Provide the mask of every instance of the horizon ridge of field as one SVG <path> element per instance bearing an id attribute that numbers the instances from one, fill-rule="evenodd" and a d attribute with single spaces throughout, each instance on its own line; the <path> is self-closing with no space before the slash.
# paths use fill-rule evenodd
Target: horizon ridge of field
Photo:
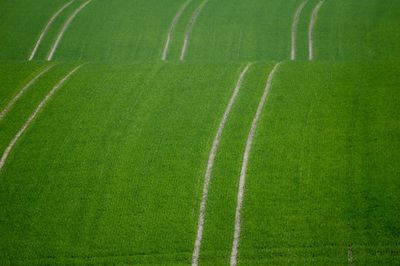
<path id="1" fill-rule="evenodd" d="M 0 0 L 0 236 L 0 265 L 193 265 L 397 265 L 400 260 L 400 90 L 400 63 L 400 0 L 269 0 L 112 0 Z"/>

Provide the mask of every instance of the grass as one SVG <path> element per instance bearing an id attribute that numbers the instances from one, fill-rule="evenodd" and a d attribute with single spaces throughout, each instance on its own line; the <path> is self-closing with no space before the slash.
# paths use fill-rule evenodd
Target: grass
<path id="1" fill-rule="evenodd" d="M 12 263 L 32 263 L 40 259 L 56 257 L 62 265 L 63 258 L 110 257 L 125 257 L 129 263 L 155 262 L 161 260 L 175 262 L 187 262 L 191 253 L 203 174 L 213 136 L 234 84 L 238 66 L 186 66 L 158 64 L 152 65 L 115 66 L 109 65 L 87 65 L 58 92 L 15 148 L 1 174 L 2 182 L 1 201 L 6 207 L 2 209 L 2 253 L 8 255 Z M 226 76 L 222 80 L 220 74 Z"/>
<path id="2" fill-rule="evenodd" d="M 47 24 L 48 20 L 56 10 L 62 6 L 64 1 L 60 0 L 53 0 L 50 5 L 48 0 L 27 1 L 21 0 L 0 0 L 0 60 L 27 60 L 44 26 Z"/>
<path id="3" fill-rule="evenodd" d="M 135 60 L 151 60 L 155 61 L 160 59 L 168 28 L 177 10 L 183 2 L 177 0 L 161 3 L 155 0 L 126 1 L 122 0 L 110 1 L 98 0 L 91 3 L 78 15 L 66 34 L 55 55 L 55 60 L 73 60 L 116 61 L 125 62 Z"/>
<path id="4" fill-rule="evenodd" d="M 5 117 L 4 119 L 0 121 L 0 148 L 1 154 L 5 149 L 18 131 L 23 125 L 31 114 L 36 108 L 39 103 L 67 72 L 73 65 L 71 64 L 65 64 L 56 66 L 37 80 L 15 104 Z M 10 70 L 15 69 L 26 70 L 30 69 L 30 74 L 28 79 L 20 79 L 25 83 L 20 86 L 10 87 L 10 91 L 15 88 L 19 89 L 27 83 L 32 78 L 49 65 L 50 64 L 26 63 L 10 63 L 8 65 Z M 8 77 L 18 78 L 18 70 Z"/>
<path id="5" fill-rule="evenodd" d="M 308 63 L 308 29 L 311 13 L 318 0 L 309 0 L 300 17 L 297 40 L 297 62 L 289 62 L 292 18 L 302 0 L 270 1 L 209 0 L 194 25 L 184 63 L 178 61 L 188 21 L 202 0 L 192 0 L 176 25 L 167 62 L 161 62 L 161 56 L 169 26 L 177 11 L 186 0 L 161 1 L 157 0 L 93 0 L 72 22 L 55 54 L 55 62 L 43 62 L 63 23 L 85 0 L 77 0 L 56 19 L 43 41 L 33 62 L 26 62 L 39 34 L 50 18 L 66 1 L 37 0 L 33 2 L 0 0 L 0 108 L 4 107 L 21 88 L 49 64 L 58 64 L 39 79 L 21 98 L 0 124 L 0 153 L 4 152 L 8 144 L 48 92 L 76 65 L 87 63 L 53 95 L 15 146 L 0 174 L 0 265 L 189 265 L 191 261 L 205 171 L 212 142 L 240 72 L 247 63 L 254 62 L 246 76 L 224 130 L 216 158 L 209 192 L 202 246 L 200 252 L 200 265 L 228 265 L 231 250 L 238 184 L 245 142 L 270 70 L 277 61 L 286 60 L 276 75 L 256 133 L 250 157 L 242 217 L 242 228 L 239 252 L 239 265 L 347 265 L 351 248 L 353 265 L 396 265 L 399 260 L 400 235 L 399 132 L 398 114 L 399 98 L 398 30 L 400 6 L 396 0 L 378 1 L 326 0 L 320 11 L 315 30 L 316 62 Z"/>
<path id="6" fill-rule="evenodd" d="M 361 2 L 357 1 L 352 1 L 340 0 L 338 1 L 327 1 L 321 9 L 318 25 L 316 32 L 316 43 L 317 47 L 316 52 L 317 57 L 321 59 L 332 60 L 390 60 L 399 59 L 400 55 L 400 49 L 398 45 L 400 38 L 400 34 L 398 30 L 400 23 L 399 19 L 400 13 L 400 2 L 393 0 L 388 0 L 383 4 L 378 0 L 370 0 Z"/>
<path id="7" fill-rule="evenodd" d="M 247 60 L 251 61 L 256 60 L 277 60 L 288 59 L 290 54 L 290 42 L 291 18 L 299 1 L 255 1 L 250 4 L 245 1 L 210 1 L 204 8 L 203 12 L 199 17 L 187 50 L 187 60 L 194 61 L 240 61 Z"/>
<path id="8" fill-rule="evenodd" d="M 7 104 L 18 92 L 22 88 L 39 73 L 43 69 L 41 64 L 35 64 L 8 62 L 4 62 L 0 64 L 0 83 L 2 87 L 0 91 L 0 110 L 3 110 Z"/>
<path id="9" fill-rule="evenodd" d="M 399 153 L 399 127 L 396 116 L 397 102 L 398 67 L 396 63 L 359 64 L 339 63 L 325 63 L 305 64 L 298 63 L 285 65 L 277 77 L 257 135 L 250 163 L 243 219 L 243 234 L 240 257 L 244 265 L 252 265 L 255 260 L 264 259 L 279 264 L 319 264 L 325 261 L 334 264 L 346 264 L 348 246 L 353 246 L 354 262 L 365 265 L 380 264 L 392 264 L 398 261 L 400 229 L 395 222 L 399 219 L 397 170 Z"/>

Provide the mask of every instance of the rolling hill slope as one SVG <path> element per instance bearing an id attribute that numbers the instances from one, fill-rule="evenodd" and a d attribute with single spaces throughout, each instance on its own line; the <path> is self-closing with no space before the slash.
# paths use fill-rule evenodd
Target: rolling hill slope
<path id="1" fill-rule="evenodd" d="M 395 0 L 324 0 L 246 0 L 177 0 L 169 1 L 147 0 L 37 0 L 0 0 L 0 228 L 0 265 L 344 265 L 397 265 L 400 253 L 399 110 L 399 46 L 400 2 Z"/>

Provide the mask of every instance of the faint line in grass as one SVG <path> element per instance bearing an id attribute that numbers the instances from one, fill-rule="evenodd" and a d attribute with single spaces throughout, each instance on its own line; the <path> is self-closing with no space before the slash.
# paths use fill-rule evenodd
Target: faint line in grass
<path id="1" fill-rule="evenodd" d="M 259 102 L 257 110 L 254 118 L 247 138 L 245 149 L 243 157 L 241 170 L 240 175 L 236 209 L 235 218 L 234 234 L 230 259 L 230 265 L 234 266 L 237 265 L 237 257 L 239 245 L 241 225 L 241 210 L 243 202 L 248 163 L 249 158 L 255 133 L 257 128 L 257 125 L 264 107 L 267 97 L 272 86 L 272 82 L 275 74 L 279 68 L 282 62 L 276 64 L 270 73 L 268 77 L 266 86 Z"/>
<path id="2" fill-rule="evenodd" d="M 57 37 L 48 55 L 47 60 L 48 61 L 52 60 L 52 59 L 57 48 L 65 33 L 69 26 L 76 16 L 78 14 L 93 0 L 89 0 L 85 2 L 80 6 L 80 7 L 73 12 L 73 13 L 67 20 L 64 24 Z"/>
<path id="3" fill-rule="evenodd" d="M 1 112 L 0 115 L 0 122 L 5 117 L 19 99 L 35 82 L 42 76 L 55 66 L 56 65 L 52 65 L 46 68 L 38 74 L 31 80 L 15 95 Z"/>
<path id="4" fill-rule="evenodd" d="M 352 264 L 353 260 L 353 254 L 352 245 L 349 245 L 348 250 L 348 265 L 351 266 L 353 263 Z"/>
<path id="5" fill-rule="evenodd" d="M 320 1 L 315 7 L 313 10 L 308 30 L 308 34 L 309 50 L 309 59 L 311 62 L 314 58 L 314 30 L 318 15 L 318 13 L 324 1 Z"/>
<path id="6" fill-rule="evenodd" d="M 298 23 L 303 9 L 306 4 L 307 4 L 308 0 L 305 0 L 299 5 L 294 15 L 292 23 L 291 34 L 291 60 L 295 60 L 296 58 L 296 47 L 297 35 Z"/>
<path id="7" fill-rule="evenodd" d="M 37 51 L 37 50 L 41 43 L 44 37 L 47 33 L 55 19 L 69 6 L 76 0 L 71 0 L 71 1 L 67 3 L 63 6 L 52 16 L 43 30 L 40 35 L 33 49 L 29 58 L 29 61 L 31 61 L 34 57 Z"/>
<path id="8" fill-rule="evenodd" d="M 198 225 L 197 234 L 194 246 L 192 257 L 192 265 L 197 266 L 199 258 L 200 251 L 205 219 L 206 209 L 209 187 L 211 181 L 214 162 L 222 135 L 224 128 L 230 113 L 238 94 L 239 94 L 245 76 L 252 64 L 253 63 L 249 63 L 242 71 L 237 82 L 221 120 L 210 151 L 204 180 L 203 192 L 200 206 L 200 210 L 198 220 Z"/>
<path id="9" fill-rule="evenodd" d="M 162 55 L 162 60 L 165 61 L 167 57 L 169 49 L 170 42 L 175 28 L 182 14 L 187 7 L 193 0 L 188 0 L 183 4 L 177 12 L 170 25 L 165 44 Z"/>
<path id="10" fill-rule="evenodd" d="M 209 0 L 204 0 L 197 8 L 192 15 L 192 16 L 186 28 L 186 30 L 183 44 L 180 57 L 180 60 L 183 61 L 185 57 L 189 39 L 195 23 L 198 17 L 202 10 Z"/>
<path id="11" fill-rule="evenodd" d="M 9 144 L 3 154 L 0 160 L 0 173 L 3 168 L 8 157 L 13 148 L 19 139 L 27 129 L 32 122 L 47 102 L 58 89 L 74 74 L 77 70 L 83 66 L 83 64 L 76 67 L 72 70 L 62 79 L 57 83 L 45 97 L 39 104 L 32 114 L 30 115 L 28 119 L 14 137 Z"/>

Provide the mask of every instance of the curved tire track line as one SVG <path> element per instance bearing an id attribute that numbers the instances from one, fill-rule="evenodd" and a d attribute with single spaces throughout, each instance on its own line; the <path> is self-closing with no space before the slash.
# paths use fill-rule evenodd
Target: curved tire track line
<path id="1" fill-rule="evenodd" d="M 31 80 L 15 95 L 1 112 L 0 115 L 0 121 L 3 119 L 12 108 L 14 105 L 25 92 L 42 76 L 55 66 L 56 65 L 53 65 L 46 68 L 38 74 Z"/>
<path id="2" fill-rule="evenodd" d="M 198 17 L 202 10 L 209 0 L 204 0 L 197 8 L 192 15 L 192 16 L 187 26 L 185 36 L 184 41 L 181 52 L 180 59 L 182 61 L 183 61 L 185 57 L 189 39 L 195 23 Z"/>
<path id="3" fill-rule="evenodd" d="M 68 28 L 69 26 L 76 16 L 77 15 L 93 0 L 89 0 L 84 3 L 77 9 L 74 12 L 68 19 L 64 24 L 57 37 L 48 55 L 47 61 L 53 60 L 52 59 L 53 57 L 59 44 L 62 39 L 64 34 Z"/>
<path id="4" fill-rule="evenodd" d="M 232 107 L 241 88 L 242 83 L 252 63 L 249 63 L 242 71 L 237 82 L 234 90 L 231 96 L 225 111 L 221 120 L 216 134 L 213 141 L 212 147 L 210 151 L 205 175 L 204 180 L 203 192 L 201 202 L 199 215 L 198 220 L 198 225 L 197 234 L 194 246 L 192 257 L 192 266 L 197 266 L 199 258 L 204 226 L 208 194 L 210 182 L 212 177 L 212 173 L 214 162 L 222 135 L 224 128 L 232 108 Z"/>
<path id="5" fill-rule="evenodd" d="M 291 59 L 292 61 L 296 59 L 296 48 L 297 34 L 298 24 L 302 11 L 306 4 L 307 4 L 308 0 L 306 0 L 302 2 L 298 7 L 293 18 L 292 24 L 291 35 Z"/>
<path id="6" fill-rule="evenodd" d="M 37 115 L 56 91 L 74 74 L 77 70 L 83 66 L 84 65 L 80 65 L 76 67 L 71 71 L 52 88 L 51 90 L 39 104 L 32 114 L 29 117 L 22 127 L 14 137 L 9 144 L 3 154 L 0 161 L 0 173 L 4 166 L 7 159 L 10 153 L 17 142 L 30 125 Z"/>
<path id="7" fill-rule="evenodd" d="M 76 0 L 71 0 L 71 1 L 67 3 L 58 10 L 50 19 L 45 27 L 42 31 L 34 47 L 28 60 L 31 61 L 34 57 L 37 51 L 37 50 L 41 43 L 44 37 L 47 33 L 55 19 L 69 6 Z"/>
<path id="8" fill-rule="evenodd" d="M 309 61 L 312 61 L 314 58 L 314 30 L 318 15 L 318 13 L 324 1 L 320 1 L 314 8 L 312 13 L 308 31 L 309 52 Z"/>
<path id="9" fill-rule="evenodd" d="M 169 49 L 170 41 L 171 41 L 174 30 L 182 14 L 187 7 L 193 0 L 187 0 L 180 8 L 177 12 L 171 23 L 168 33 L 167 37 L 163 51 L 162 56 L 162 60 L 165 61 L 167 57 Z"/>
<path id="10" fill-rule="evenodd" d="M 257 126 L 259 120 L 262 112 L 269 92 L 271 88 L 273 79 L 275 74 L 280 67 L 281 63 L 277 63 L 269 74 L 266 86 L 262 95 L 254 118 L 247 138 L 246 145 L 243 157 L 238 190 L 236 211 L 235 218 L 234 236 L 232 246 L 230 261 L 230 265 L 235 266 L 237 265 L 237 257 L 240 237 L 241 223 L 241 210 L 243 203 L 245 184 L 249 159 L 253 141 Z"/>

